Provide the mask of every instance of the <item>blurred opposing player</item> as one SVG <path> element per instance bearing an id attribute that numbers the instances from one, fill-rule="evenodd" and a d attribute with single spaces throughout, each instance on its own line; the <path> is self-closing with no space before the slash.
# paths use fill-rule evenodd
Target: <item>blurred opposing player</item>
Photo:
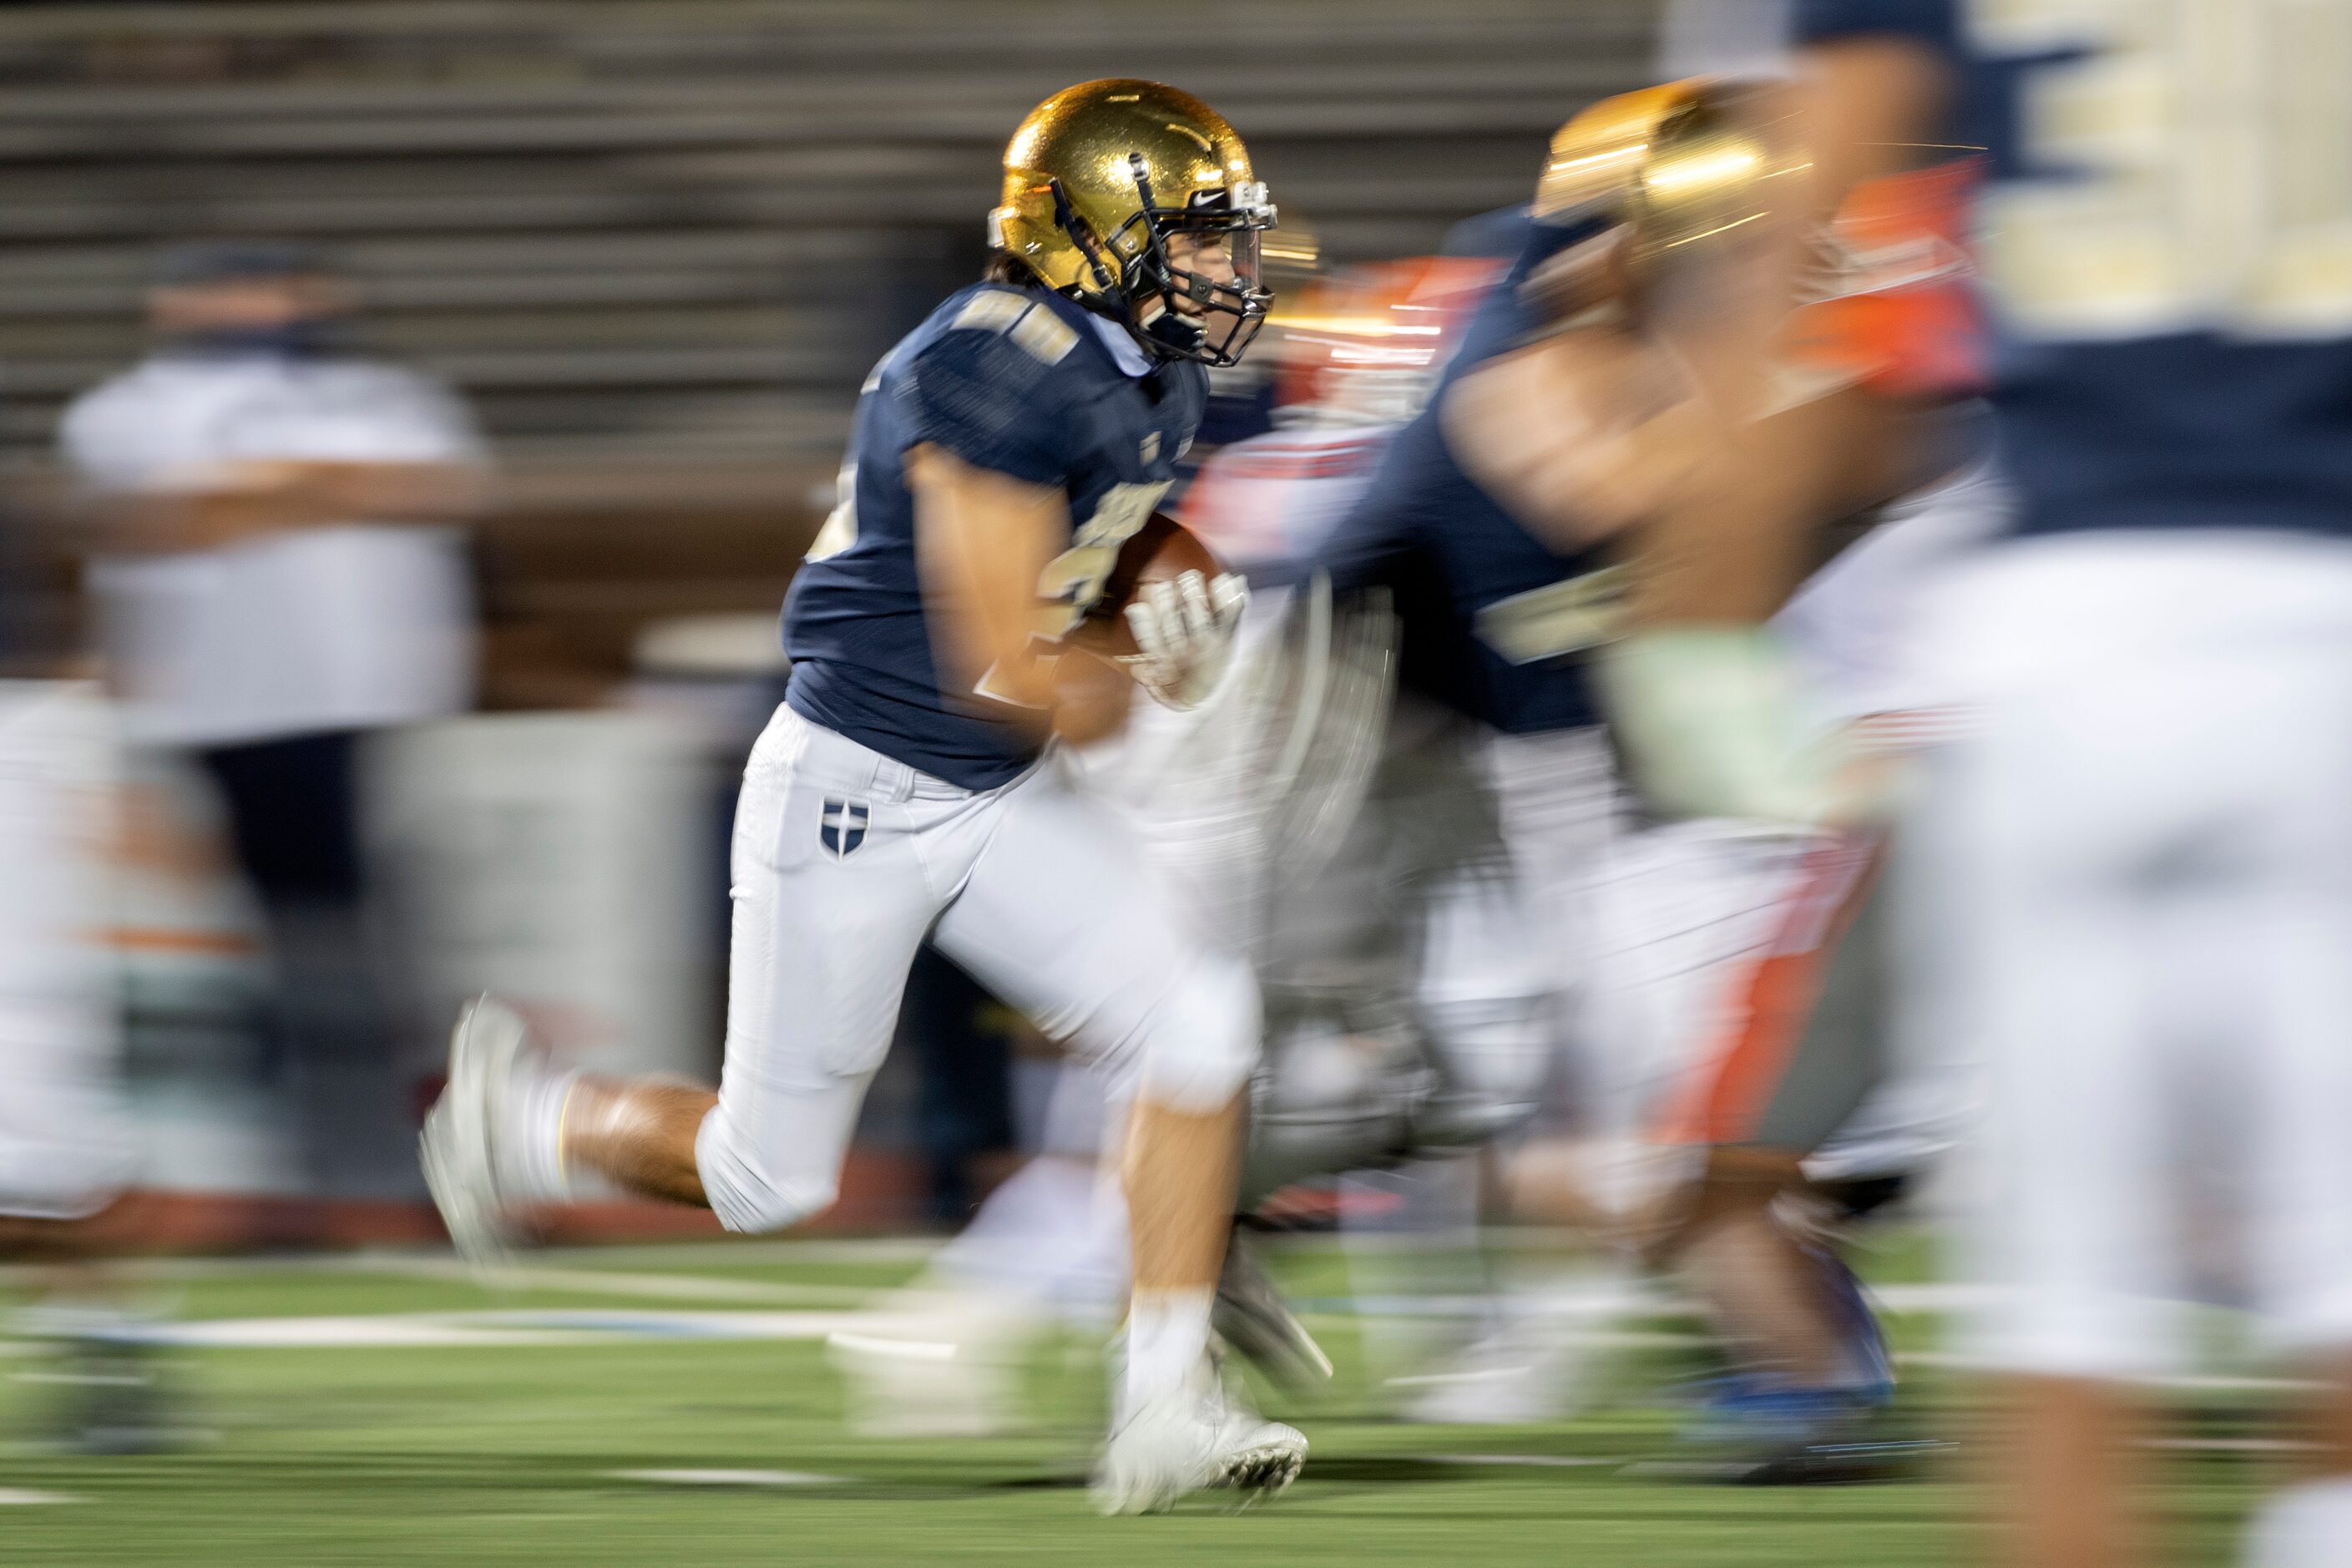
<path id="1" fill-rule="evenodd" d="M 2286 1568 L 2352 1561 L 2352 268 L 2345 264 L 2352 177 L 2339 116 L 2352 95 L 2352 8 L 2340 0 L 1966 4 L 1952 0 L 1804 0 L 1796 9 L 1811 69 L 1799 107 L 1815 139 L 1809 190 L 1816 212 L 1898 145 L 1953 139 L 1937 111 L 1957 95 L 1962 137 L 1993 151 L 1985 256 L 2001 335 L 1992 404 L 2016 510 L 2011 535 L 1945 591 L 1931 640 L 1972 730 L 1940 760 L 1916 830 L 1926 856 L 1918 942 L 1927 990 L 1990 1054 L 1992 1175 L 1977 1266 L 1997 1290 L 1984 1354 L 2011 1377 L 2022 1424 L 2004 1460 L 2017 1562 L 2074 1567 L 2151 1558 L 2128 1498 L 2136 1407 L 2128 1384 L 2174 1363 L 2181 1339 L 2164 1305 L 2186 1295 L 2181 1188 L 2219 1185 L 2254 1304 L 2326 1379 L 2310 1478 L 2270 1503 L 2252 1532 L 2250 1562 Z M 1798 492 L 1832 468 L 1853 437 L 1834 417 L 1768 430 L 1760 399 L 1716 403 L 1717 453 L 1658 500 L 1661 532 L 1687 542 L 1728 534 L 1754 547 L 1748 575 L 1695 574 L 1660 595 L 1650 662 L 1627 692 L 1649 709 L 1653 764 L 1706 792 L 1809 818 L 1837 809 L 1834 772 L 1798 754 L 1761 691 L 1752 611 L 1817 498 Z M 1717 342 L 1752 392 L 1773 378 L 1749 341 Z"/>
<path id="2" fill-rule="evenodd" d="M 885 358 L 865 386 L 836 509 L 795 581 L 784 614 L 790 692 L 749 763 L 736 835 L 730 1009 L 720 1090 L 564 1075 L 527 1047 L 512 1014 L 484 1003 L 459 1023 L 446 1092 L 425 1132 L 426 1169 L 454 1237 L 473 1253 L 496 1249 L 516 1205 L 562 1194 L 566 1166 L 590 1168 L 637 1192 L 709 1205 L 732 1230 L 779 1230 L 830 1205 L 861 1099 L 888 1045 L 909 960 L 925 935 L 993 992 L 1136 1087 L 1122 1153 L 1135 1250 L 1125 1379 L 1096 1495 L 1109 1512 L 1150 1511 L 1210 1486 L 1257 1496 L 1288 1484 L 1305 1455 L 1300 1435 L 1227 1404 L 1207 1355 L 1211 1300 L 1228 1228 L 1242 1093 L 1257 1053 L 1258 1001 L 1246 964 L 1187 932 L 1123 825 L 1072 788 L 1049 744 L 1071 710 L 1060 639 L 1097 608 L 1123 545 L 1150 520 L 1201 419 L 1207 366 L 1238 360 L 1265 315 L 1255 243 L 1276 216 L 1239 137 L 1208 105 L 1156 82 L 1106 79 L 1065 89 L 1031 112 L 1007 147 L 988 279 L 955 294 Z M 1247 594 L 1239 578 L 1194 574 L 1138 597 L 1128 673 L 1163 704 L 1196 703 L 1216 681 Z"/>
<path id="3" fill-rule="evenodd" d="M 1580 1136 L 1514 1157 L 1510 1196 L 1523 1213 L 1637 1230 L 1680 1216 L 1662 1256 L 1704 1243 L 1701 1274 L 1773 1415 L 1757 1426 L 1776 1449 L 1809 1446 L 1811 1410 L 1841 1419 L 1886 1375 L 1874 1328 L 1836 1261 L 1789 1236 L 1769 1208 L 1870 1088 L 1874 1069 L 1853 1052 L 1822 1081 L 1810 1023 L 1815 983 L 1875 858 L 1871 845 L 1693 806 L 1686 790 L 1622 799 L 1611 755 L 1623 715 L 1605 687 L 1657 564 L 1624 530 L 1693 453 L 1690 424 L 1662 418 L 1666 440 L 1627 416 L 1680 412 L 1680 366 L 1644 363 L 1617 340 L 1651 300 L 1628 297 L 1622 239 L 1587 197 L 1562 199 L 1559 172 L 1611 201 L 1637 201 L 1692 271 L 1659 279 L 1675 304 L 1710 278 L 1707 247 L 1743 227 L 1736 214 L 1759 145 L 1729 116 L 1675 143 L 1650 132 L 1663 115 L 1715 112 L 1695 84 L 1676 84 L 1603 102 L 1564 127 L 1534 209 L 1489 230 L 1515 257 L 1432 409 L 1400 437 L 1367 502 L 1342 531 L 1333 570 L 1341 580 L 1395 580 L 1405 623 L 1404 682 L 1494 729 L 1494 770 L 1506 835 L 1569 995 L 1562 1028 Z M 1780 395 L 1794 407 L 1864 395 L 1910 422 L 1953 397 L 1944 334 L 1912 320 L 1942 321 L 1950 266 L 1930 222 L 1882 194 L 1838 228 L 1830 306 L 1775 336 L 1799 342 Z M 1564 318 L 1607 397 L 1593 419 L 1549 394 L 1504 412 L 1481 406 L 1485 380 Z M 1485 459 L 1485 427 L 1503 415 L 1541 425 L 1580 487 L 1564 504 Z M 1874 521 L 1875 503 L 1953 466 L 1948 451 L 1840 475 L 1842 495 Z M 1660 1121 L 1682 1099 L 1701 1110 L 1669 1139 L 1706 1161 L 1696 1182 L 1657 1143 Z M 1754 1027 L 1736 1030 L 1720 1061 L 1694 1052 L 1748 1002 Z M 1977 487 L 1958 486 L 1918 510 L 1969 520 Z M 1514 1394 L 1528 1385 L 1536 1346 L 1499 1361 Z M 1642 825 L 1652 813 L 1693 819 L 1662 829 Z M 1752 1161 L 1769 1168 L 1755 1180 L 1727 1178 Z M 1831 549 L 1809 538 L 1807 569 Z M 1738 995 L 1750 975 L 1767 994 Z"/>
<path id="4" fill-rule="evenodd" d="M 1717 1384 L 1694 1434 L 1729 1442 L 1733 1471 L 1751 1479 L 1853 1479 L 1906 1464 L 1916 1446 L 1880 1437 L 1870 1418 L 1893 1392 L 1893 1367 L 1858 1285 L 1837 1252 L 1835 1218 L 1885 1200 L 1953 1141 L 1969 1102 L 1967 1068 L 1948 1055 L 1901 1048 L 1887 1007 L 1886 835 L 1872 828 L 1791 831 L 1788 825 L 1714 817 L 1654 834 L 1654 875 L 1701 899 L 1713 880 L 1716 939 L 1745 927 L 1720 985 L 1663 1054 L 1680 1065 L 1653 1122 L 1656 1137 L 1705 1153 L 1655 1216 L 1653 1256 L 1678 1258 L 1726 1335 L 1735 1371 Z M 1781 335 L 1790 374 L 1811 396 L 1856 390 L 1910 411 L 1924 449 L 1949 477 L 1825 530 L 1821 550 L 1841 552 L 1805 581 L 1772 624 L 1790 649 L 1816 724 L 1838 727 L 1890 762 L 1944 722 L 1944 705 L 1911 666 L 1909 638 L 1929 585 L 2000 526 L 2002 497 L 1987 471 L 1980 312 L 1975 305 L 1962 217 L 1977 162 L 1923 149 L 1937 163 L 1865 182 L 1846 197 L 1819 240 L 1809 295 Z"/>
<path id="5" fill-rule="evenodd" d="M 0 1258 L 38 1266 L 50 1294 L 16 1325 L 63 1348 L 59 1367 L 38 1374 L 65 1395 L 51 1424 L 54 1440 L 88 1452 L 143 1451 L 170 1445 L 174 1435 L 159 1421 L 161 1400 L 153 1368 L 123 1335 L 116 1286 L 95 1263 L 105 1252 L 103 1229 L 135 1168 L 135 1152 L 121 1099 L 118 1026 L 99 937 L 104 913 L 98 873 L 108 827 L 110 720 L 94 689 L 67 680 L 0 679 L 0 863 L 9 869 L 0 895 Z"/>

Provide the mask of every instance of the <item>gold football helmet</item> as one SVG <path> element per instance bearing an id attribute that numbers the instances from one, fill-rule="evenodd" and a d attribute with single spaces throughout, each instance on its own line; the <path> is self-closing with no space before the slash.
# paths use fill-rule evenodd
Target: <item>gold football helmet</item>
<path id="1" fill-rule="evenodd" d="M 1570 120 L 1554 136 L 1534 203 L 1536 216 L 1556 224 L 1584 216 L 1622 227 L 1626 265 L 1636 281 L 1685 249 L 1706 251 L 1735 235 L 1763 226 L 1773 215 L 1774 182 L 1803 169 L 1769 89 L 1729 80 L 1694 78 L 1623 94 L 1597 102 Z"/>
<path id="2" fill-rule="evenodd" d="M 990 243 L 1024 262 L 1046 285 L 1125 323 L 1145 347 L 1159 355 L 1226 366 L 1236 363 L 1258 330 L 1272 295 L 1260 283 L 1257 236 L 1276 224 L 1276 210 L 1254 175 L 1247 150 L 1226 121 L 1208 105 L 1175 89 L 1148 80 L 1121 79 L 1084 82 L 1055 94 L 1025 117 L 1004 151 L 1003 201 L 990 215 Z M 1171 262 L 1168 240 L 1177 235 L 1222 237 L 1232 275 Z"/>

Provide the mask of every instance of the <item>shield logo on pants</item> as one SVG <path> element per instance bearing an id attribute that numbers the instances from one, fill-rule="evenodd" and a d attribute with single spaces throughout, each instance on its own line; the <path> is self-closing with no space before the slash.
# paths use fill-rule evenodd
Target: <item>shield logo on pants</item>
<path id="1" fill-rule="evenodd" d="M 838 859 L 845 858 L 858 848 L 865 840 L 870 808 L 863 802 L 827 797 L 823 802 L 820 833 L 821 845 Z"/>

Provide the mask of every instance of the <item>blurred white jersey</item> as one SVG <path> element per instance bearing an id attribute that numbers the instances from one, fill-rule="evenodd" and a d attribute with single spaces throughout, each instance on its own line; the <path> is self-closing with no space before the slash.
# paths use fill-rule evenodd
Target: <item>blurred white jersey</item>
<path id="1" fill-rule="evenodd" d="M 107 709 L 91 689 L 64 683 L 0 682 L 0 1215 L 57 1219 L 80 1217 L 105 1206 L 131 1173 L 131 1147 L 120 1100 L 118 1034 L 103 938 L 106 913 L 101 879 L 112 744 Z"/>
<path id="2" fill-rule="evenodd" d="M 312 731 L 383 725 L 459 711 L 470 702 L 473 660 L 471 583 L 461 540 L 453 530 L 399 525 L 401 519 L 354 519 L 208 550 L 102 561 L 94 574 L 109 658 L 132 738 L 163 744 L 215 746 Z M 85 484 L 99 491 L 164 493 L 203 486 L 206 472 L 239 463 L 302 460 L 399 463 L 478 462 L 484 448 L 461 403 L 437 383 L 400 368 L 352 361 L 315 361 L 257 353 L 231 355 L 159 354 L 75 401 L 59 432 L 63 458 Z"/>
<path id="3" fill-rule="evenodd" d="M 1922 661 L 1918 627 L 1924 599 L 1937 581 L 1980 545 L 2000 534 L 2008 514 L 2008 498 L 1989 458 L 1888 507 L 1877 525 L 1802 584 L 1774 621 L 1796 658 L 1818 710 L 1830 722 L 1847 722 L 1874 715 L 1937 710 L 1948 706 L 1948 696 L 1936 691 Z"/>

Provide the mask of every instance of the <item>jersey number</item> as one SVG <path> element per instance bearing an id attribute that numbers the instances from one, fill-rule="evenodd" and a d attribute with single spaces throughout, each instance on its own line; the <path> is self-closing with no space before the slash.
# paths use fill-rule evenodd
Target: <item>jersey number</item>
<path id="1" fill-rule="evenodd" d="M 2089 53 L 2026 67 L 2020 100 L 2022 142 L 2040 178 L 2000 187 L 1989 199 L 1985 261 L 2022 328 L 2046 335 L 2078 339 L 2202 329 L 2271 339 L 2342 334 L 2352 321 L 2352 0 L 1980 0 L 1972 9 L 1975 45 L 1990 55 Z"/>
<path id="2" fill-rule="evenodd" d="M 1118 484 L 1106 492 L 1088 519 L 1075 531 L 1071 547 L 1051 560 L 1043 570 L 1038 586 L 1039 606 L 1034 630 L 1039 637 L 1059 639 L 1072 630 L 1097 604 L 1124 544 L 1142 529 L 1171 481 Z"/>

